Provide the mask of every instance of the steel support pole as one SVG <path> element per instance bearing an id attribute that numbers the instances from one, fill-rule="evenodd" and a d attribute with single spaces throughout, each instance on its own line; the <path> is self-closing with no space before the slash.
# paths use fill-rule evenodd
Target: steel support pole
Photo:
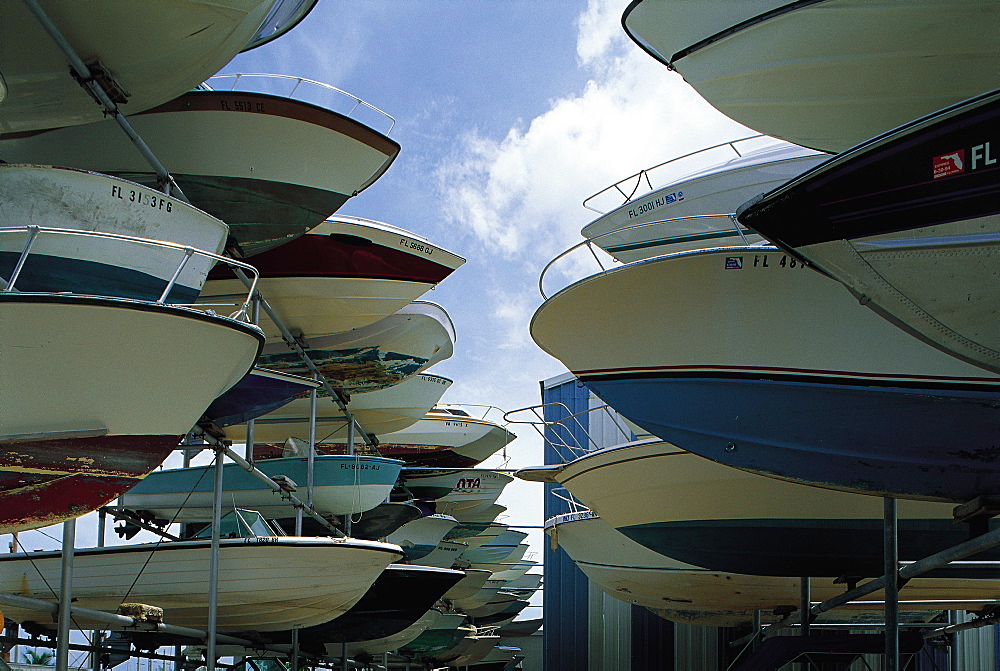
<path id="1" fill-rule="evenodd" d="M 98 510 L 97 547 L 104 547 L 106 530 L 107 511 L 103 507 Z M 95 651 L 90 654 L 91 664 L 92 671 L 100 671 L 100 655 Z M 100 643 L 102 634 L 100 630 L 91 630 L 91 644 L 97 647 Z"/>
<path id="2" fill-rule="evenodd" d="M 963 671 L 963 663 L 964 663 L 961 646 L 961 638 L 956 633 L 951 636 L 949 651 L 949 671 Z M 964 614 L 957 611 L 949 611 L 949 623 L 956 627 L 960 626 L 963 622 Z"/>
<path id="3" fill-rule="evenodd" d="M 165 194 L 189 202 L 187 198 L 166 169 L 152 152 L 94 77 L 90 69 L 79 56 L 74 48 L 48 16 L 36 0 L 23 0 L 24 3 L 53 41 L 63 53 L 72 69 L 80 79 L 80 83 L 105 110 L 107 114 L 113 117 L 157 175 Z"/>
<path id="4" fill-rule="evenodd" d="M 974 554 L 1000 546 L 1000 529 L 995 529 L 957 545 L 906 565 L 898 570 L 898 580 L 905 581 L 946 565 L 951 562 L 958 561 Z M 812 615 L 816 616 L 872 593 L 884 589 L 886 583 L 885 574 L 853 589 L 813 606 L 809 609 Z M 798 611 L 778 622 L 768 626 L 768 630 L 785 628 L 793 625 L 801 619 Z M 729 643 L 734 647 L 741 645 L 747 641 L 746 636 Z"/>
<path id="5" fill-rule="evenodd" d="M 246 425 L 245 459 L 251 463 L 254 461 L 253 450 L 255 439 L 255 419 L 250 419 Z M 251 322 L 256 325 L 259 324 L 260 306 L 259 299 L 254 297 L 251 302 Z"/>
<path id="6" fill-rule="evenodd" d="M 811 580 L 809 576 L 804 576 L 800 578 L 800 612 L 802 616 L 800 636 L 808 636 L 811 618 L 810 616 L 811 600 Z"/>
<path id="7" fill-rule="evenodd" d="M 75 545 L 76 527 L 76 518 L 63 522 L 61 576 L 59 596 L 58 625 L 58 635 L 56 653 L 56 671 L 68 671 L 69 665 L 69 651 L 71 623 L 72 583 Z"/>
<path id="8" fill-rule="evenodd" d="M 352 414 L 348 413 L 348 427 L 347 446 L 349 455 L 354 455 L 355 453 L 354 445 L 355 435 L 355 421 Z M 348 513 L 345 517 L 345 532 L 349 537 L 352 533 L 352 526 L 351 513 Z M 354 477 L 358 478 L 358 471 L 354 470 Z"/>
<path id="9" fill-rule="evenodd" d="M 307 463 L 307 486 L 306 505 L 311 508 L 314 504 L 314 483 L 316 448 L 316 428 L 318 393 L 315 387 L 310 393 L 310 410 L 309 433 L 308 437 L 309 441 L 309 449 Z M 316 373 L 313 373 L 313 380 L 317 379 Z"/>
<path id="10" fill-rule="evenodd" d="M 292 643 L 291 666 L 291 671 L 299 671 L 299 630 L 295 628 L 292 632 Z M 300 512 L 297 522 L 301 525 L 301 514 Z"/>
<path id="11" fill-rule="evenodd" d="M 266 485 L 283 498 L 288 500 L 290 504 L 298 508 L 304 508 L 305 504 L 291 493 L 286 491 L 269 477 L 209 434 L 203 435 L 213 447 L 217 447 L 224 450 L 226 456 L 230 457 L 234 462 Z M 333 526 L 320 515 L 310 508 L 303 511 L 323 526 L 335 536 L 343 534 L 340 530 Z"/>
<path id="12" fill-rule="evenodd" d="M 897 517 L 897 500 L 890 497 L 884 497 L 884 552 L 885 598 L 885 639 L 886 671 L 899 671 L 898 606 L 898 540 Z"/>
<path id="13" fill-rule="evenodd" d="M 221 449 L 215 449 L 215 474 L 209 576 L 208 614 L 206 663 L 207 671 L 215 671 L 216 659 L 217 611 L 219 561 L 220 551 L 222 495 L 223 485 L 223 466 L 225 451 Z"/>
<path id="14" fill-rule="evenodd" d="M 758 609 L 753 611 L 752 620 L 752 631 L 751 648 L 752 650 L 756 649 L 759 644 L 758 635 L 761 631 L 761 617 L 762 611 Z"/>

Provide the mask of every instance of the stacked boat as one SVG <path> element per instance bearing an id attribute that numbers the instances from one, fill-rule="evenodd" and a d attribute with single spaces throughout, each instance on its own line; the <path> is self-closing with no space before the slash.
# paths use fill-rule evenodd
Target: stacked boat
<path id="1" fill-rule="evenodd" d="M 754 611 L 797 605 L 790 580 L 812 575 L 814 593 L 822 600 L 838 591 L 831 580 L 882 574 L 882 497 L 898 498 L 900 560 L 911 562 L 964 541 L 968 531 L 952 521 L 952 505 L 1000 495 L 1000 471 L 994 459 L 1000 422 L 1000 264 L 1000 171 L 991 142 L 1000 108 L 1000 65 L 996 49 L 955 47 L 959 33 L 1000 25 L 997 5 L 979 1 L 879 4 L 845 1 L 730 3 L 635 0 L 626 8 L 622 26 L 641 48 L 679 73 L 720 111 L 760 133 L 665 162 L 621 180 L 584 201 L 601 215 L 583 229 L 583 248 L 604 250 L 618 263 L 551 293 L 559 256 L 539 280 L 545 300 L 531 321 L 531 337 L 647 440 L 596 450 L 585 443 L 566 463 L 526 470 L 521 477 L 559 484 L 583 504 L 580 513 L 548 521 L 549 531 L 602 590 L 676 620 L 718 624 L 747 623 Z M 981 609 L 999 599 L 989 570 L 997 559 L 992 552 L 909 581 L 899 594 L 900 613 Z M 843 613 L 848 622 L 865 610 L 856 604 Z"/>
<path id="2" fill-rule="evenodd" d="M 386 223 L 336 214 L 345 201 L 375 183 L 399 154 L 389 114 L 323 83 L 292 76 L 215 74 L 238 53 L 279 37 L 308 15 L 316 0 L 246 0 L 143 3 L 142 12 L 112 2 L 97 8 L 42 0 L 1 8 L 0 207 L 0 370 L 5 378 L 0 414 L 0 533 L 15 533 L 67 521 L 102 507 L 124 521 L 122 536 L 152 530 L 161 541 L 75 550 L 70 629 L 105 628 L 109 611 L 167 625 L 154 632 L 140 626 L 120 636 L 144 649 L 214 631 L 290 651 L 294 631 L 302 650 L 320 656 L 368 656 L 398 649 L 425 657 L 451 648 L 468 634 L 483 634 L 454 603 L 480 594 L 493 572 L 471 568 L 460 552 L 500 536 L 498 496 L 511 476 L 475 466 L 507 445 L 515 436 L 477 407 L 439 404 L 452 381 L 428 370 L 454 353 L 455 329 L 444 307 L 420 299 L 465 261 L 417 234 Z M 10 553 L 0 572 L 0 617 L 47 635 L 67 624 L 52 616 L 66 561 L 60 552 Z M 192 463 L 205 448 L 214 448 L 217 464 Z M 456 551 L 421 564 L 444 542 Z M 180 467 L 153 471 L 172 454 Z M 354 107 L 376 119 L 369 125 L 356 118 Z M 409 462 L 425 470 L 400 477 Z M 244 442 L 246 460 L 228 448 Z M 347 98 L 353 111 L 336 111 Z"/>

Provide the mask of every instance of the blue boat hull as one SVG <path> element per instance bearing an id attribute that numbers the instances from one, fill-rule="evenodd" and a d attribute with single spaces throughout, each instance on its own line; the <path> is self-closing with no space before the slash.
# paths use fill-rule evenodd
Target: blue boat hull
<path id="1" fill-rule="evenodd" d="M 252 372 L 224 394 L 216 398 L 205 412 L 205 416 L 220 428 L 243 423 L 266 414 L 290 402 L 299 396 L 309 393 L 310 387 L 290 380 L 258 375 Z"/>
<path id="2" fill-rule="evenodd" d="M 1000 495 L 1000 389 L 995 385 L 953 383 L 938 385 L 916 381 L 883 383 L 847 381 L 813 375 L 805 376 L 748 373 L 684 374 L 653 371 L 580 376 L 582 381 L 599 397 L 645 430 L 682 448 L 725 465 L 788 480 L 859 493 L 962 503 L 983 494 Z"/>

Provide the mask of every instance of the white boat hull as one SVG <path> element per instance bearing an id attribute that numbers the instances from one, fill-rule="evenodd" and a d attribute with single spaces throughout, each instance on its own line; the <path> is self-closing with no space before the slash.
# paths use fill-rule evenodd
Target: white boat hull
<path id="1" fill-rule="evenodd" d="M 803 146 L 838 152 L 916 118 L 1000 86 L 1000 55 L 995 48 L 1000 24 L 1000 7 L 990 0 L 915 0 L 873 3 L 862 0 L 829 0 L 813 3 L 788 3 L 782 0 L 712 2 L 645 0 L 630 7 L 623 20 L 627 32 L 659 60 L 675 68 L 699 93 L 724 114 L 750 128 Z"/>
<path id="2" fill-rule="evenodd" d="M 307 354 L 333 386 L 344 389 L 352 394 L 383 389 L 405 380 L 450 357 L 453 353 L 455 335 L 448 313 L 438 305 L 422 301 L 415 301 L 397 312 L 370 325 L 342 333 L 304 339 Z M 289 352 L 284 342 L 265 345 L 259 364 L 273 369 L 300 374 L 308 374 L 298 355 Z"/>
<path id="3" fill-rule="evenodd" d="M 382 436 L 382 449 L 384 454 L 400 458 L 415 466 L 455 468 L 476 466 L 511 442 L 516 436 L 505 428 L 491 421 L 463 415 L 456 415 L 435 407 L 415 423 L 405 428 Z"/>
<path id="4" fill-rule="evenodd" d="M 0 496 L 4 501 L 0 533 L 45 526 L 76 517 L 109 502 L 158 465 L 196 423 L 213 399 L 239 381 L 252 367 L 263 339 L 255 326 L 185 308 L 103 298 L 44 294 L 6 293 L 0 295 L 0 374 L 5 383 L 0 404 L 0 433 L 6 448 L 0 456 Z"/>
<path id="5" fill-rule="evenodd" d="M 0 373 L 5 381 L 0 419 L 3 434 L 33 434 L 105 429 L 108 435 L 182 435 L 189 431 L 212 400 L 244 377 L 252 367 L 260 346 L 260 333 L 254 326 L 190 309 L 110 299 L 46 294 L 0 294 L 0 351 Z"/>
<path id="6" fill-rule="evenodd" d="M 464 517 L 485 511 L 496 502 L 503 490 L 514 478 L 507 474 L 485 469 L 469 469 L 446 471 L 438 471 L 405 469 L 402 474 L 404 483 L 417 498 L 426 498 L 435 500 L 435 511 L 449 515 L 458 515 Z M 443 496 L 432 496 L 435 491 L 445 489 L 452 490 Z"/>
<path id="7" fill-rule="evenodd" d="M 534 314 L 531 335 L 543 349 L 558 358 L 600 397 L 649 432 L 716 461 L 786 479 L 855 492 L 933 500 L 965 501 L 1000 488 L 995 469 L 976 455 L 995 442 L 995 425 L 1000 407 L 1000 376 L 962 361 L 908 335 L 852 299 L 838 283 L 771 247 L 734 247 L 680 253 L 646 260 L 582 280 L 553 296 Z"/>
<path id="8" fill-rule="evenodd" d="M 469 568 L 465 569 L 466 577 L 444 594 L 442 598 L 451 601 L 457 601 L 469 598 L 477 594 L 485 585 L 492 575 L 490 571 Z"/>
<path id="9" fill-rule="evenodd" d="M 582 229 L 582 234 L 620 261 L 626 263 L 680 251 L 726 245 L 754 244 L 762 241 L 761 236 L 737 224 L 729 215 L 745 202 L 784 183 L 825 160 L 828 156 L 793 146 L 768 147 L 691 174 L 675 178 L 645 194 L 634 198 L 594 220 Z"/>
<path id="10" fill-rule="evenodd" d="M 331 620 L 357 602 L 386 567 L 401 556 L 397 546 L 370 541 L 289 537 L 279 538 L 221 539 L 218 590 L 218 624 L 220 632 L 277 631 L 313 626 Z M 164 623 L 205 630 L 208 619 L 209 540 L 77 550 L 74 559 L 73 593 L 75 606 L 114 612 L 122 602 L 146 604 L 164 608 Z M 57 603 L 61 563 L 59 552 L 7 555 L 0 559 L 0 592 Z M 22 623 L 33 622 L 46 627 L 55 627 L 49 614 L 5 605 L 4 615 Z M 104 626 L 75 614 L 72 627 L 82 629 Z"/>
<path id="11" fill-rule="evenodd" d="M 607 594 L 626 602 L 652 609 L 666 619 L 708 626 L 732 627 L 751 624 L 755 611 L 762 611 L 764 623 L 779 620 L 774 610 L 799 606 L 801 579 L 770 576 L 756 576 L 712 571 L 667 558 L 634 542 L 597 517 L 584 513 L 551 519 L 547 531 L 591 581 Z M 991 580 L 975 580 L 918 578 L 908 582 L 900 592 L 900 609 L 904 612 L 936 612 L 943 609 L 980 608 L 982 602 L 1000 594 Z M 878 591 L 856 602 L 823 614 L 818 622 L 840 622 L 863 621 L 883 609 L 884 592 Z M 813 602 L 830 599 L 844 592 L 843 584 L 835 584 L 833 578 L 813 578 L 810 583 Z"/>
<path id="12" fill-rule="evenodd" d="M 189 91 L 180 97 L 140 114 L 129 116 L 129 121 L 192 202 L 231 225 L 233 241 L 247 257 L 281 244 L 313 228 L 385 172 L 398 153 L 399 145 L 381 134 L 349 118 L 311 104 L 280 96 L 240 91 Z M 44 162 L 112 174 L 147 185 L 155 185 L 156 176 L 116 123 L 110 120 L 0 140 L 0 151 L 9 162 Z M 247 138 L 280 138 L 281 152 L 269 141 L 248 142 Z"/>
<path id="13" fill-rule="evenodd" d="M 399 633 L 378 639 L 348 643 L 346 649 L 349 658 L 354 658 L 360 655 L 368 655 L 373 656 L 399 649 L 412 641 L 429 628 L 437 625 L 443 616 L 441 612 L 431 608 L 417 621 Z M 328 655 L 335 656 L 343 654 L 343 644 L 329 644 L 327 648 Z"/>
<path id="14" fill-rule="evenodd" d="M 178 96 L 218 71 L 247 45 L 265 19 L 274 2 L 270 0 L 169 0 L 84 3 L 43 0 L 39 5 L 85 63 L 99 62 L 129 96 L 119 107 L 124 114 L 142 111 Z M 5 44 L 0 63 L 7 89 L 0 118 L 0 132 L 6 133 L 101 121 L 104 115 L 87 92 L 68 73 L 68 60 L 24 3 L 5 3 L 0 16 L 0 43 Z"/>

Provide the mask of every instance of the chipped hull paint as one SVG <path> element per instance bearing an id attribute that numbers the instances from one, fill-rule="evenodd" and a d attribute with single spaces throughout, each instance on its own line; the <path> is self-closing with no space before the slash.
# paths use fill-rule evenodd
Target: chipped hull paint
<path id="1" fill-rule="evenodd" d="M 263 334 L 253 326 L 187 308 L 103 297 L 14 292 L 0 295 L 0 377 L 4 382 L 0 404 L 0 509 L 1 527 L 31 528 L 81 515 L 105 503 L 154 468 L 198 420 L 212 399 L 240 380 L 249 371 L 263 341 Z M 14 492 L 23 487 L 33 488 L 37 496 Z"/>
<path id="2" fill-rule="evenodd" d="M 442 306 L 424 301 L 414 301 L 395 313 L 367 326 L 332 335 L 302 338 L 302 343 L 308 355 L 332 385 L 353 394 L 386 388 L 410 378 L 452 355 L 456 336 L 449 316 Z M 286 343 L 266 344 L 259 365 L 304 375 L 309 374 L 298 356 L 288 351 Z"/>
<path id="3" fill-rule="evenodd" d="M 13 441 L 0 443 L 0 533 L 8 533 L 47 526 L 80 516 L 108 503 L 135 484 L 160 464 L 178 444 L 179 436 L 138 436 L 109 436 L 39 441 Z"/>
<path id="4" fill-rule="evenodd" d="M 352 393 L 375 390 L 387 387 L 406 379 L 426 368 L 427 359 L 383 350 L 375 346 L 342 350 L 321 350 L 310 348 L 306 353 L 332 385 Z M 275 369 L 302 373 L 305 369 L 296 353 L 263 356 L 261 363 Z"/>
<path id="5" fill-rule="evenodd" d="M 726 465 L 779 478 L 856 493 L 963 503 L 980 495 L 1000 495 L 1000 389 L 995 385 L 971 386 L 965 389 L 945 389 L 927 384 L 908 387 L 845 384 L 842 380 L 806 379 L 760 372 L 741 375 L 720 373 L 717 377 L 683 376 L 679 372 L 580 376 L 582 381 L 603 400 L 648 432 L 694 453 Z"/>
<path id="6" fill-rule="evenodd" d="M 32 225 L 71 230 L 90 231 L 175 243 L 217 254 L 221 252 L 229 230 L 225 223 L 178 199 L 165 196 L 160 192 L 123 179 L 77 169 L 12 163 L 0 166 L 0 184 L 5 196 L 0 202 L 0 226 L 20 227 Z M 128 240 L 43 233 L 34 242 L 16 287 L 21 291 L 86 293 L 156 301 L 184 258 L 184 250 L 140 244 Z M 215 260 L 195 254 L 188 260 L 169 299 L 176 302 L 192 301 L 204 284 Z M 0 274 L 9 278 L 28 240 L 28 233 L 6 233 L 0 237 Z"/>

